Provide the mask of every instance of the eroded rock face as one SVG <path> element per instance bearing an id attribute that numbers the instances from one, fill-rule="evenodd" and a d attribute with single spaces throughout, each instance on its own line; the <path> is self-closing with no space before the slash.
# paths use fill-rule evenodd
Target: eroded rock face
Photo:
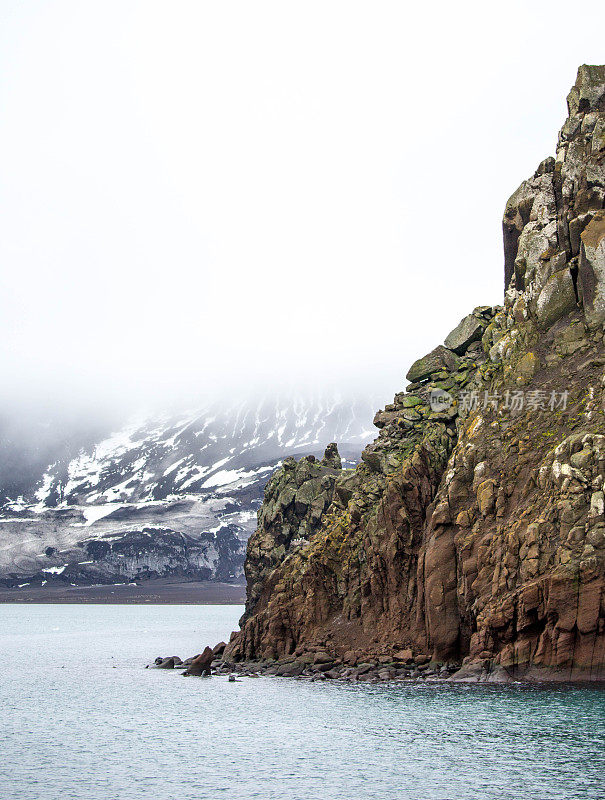
<path id="1" fill-rule="evenodd" d="M 586 318 L 591 327 L 597 327 L 605 322 L 605 212 L 601 211 L 596 213 L 581 234 L 581 245 L 579 265 L 579 281 Z M 605 143 L 605 131 L 602 139 Z"/>
<path id="2" fill-rule="evenodd" d="M 465 662 L 466 675 L 487 669 L 500 677 L 605 679 L 605 412 L 603 321 L 605 317 L 604 215 L 605 181 L 605 67 L 582 67 L 568 99 L 569 115 L 560 134 L 556 158 L 547 158 L 507 202 L 503 220 L 506 294 L 503 307 L 474 309 L 434 351 L 411 365 L 408 388 L 375 416 L 379 437 L 363 452 L 361 465 L 348 472 L 310 461 L 286 462 L 268 484 L 256 534 L 250 541 L 247 563 L 248 603 L 242 625 L 225 650 L 226 659 L 325 659 L 325 663 L 404 658 L 409 661 Z"/>

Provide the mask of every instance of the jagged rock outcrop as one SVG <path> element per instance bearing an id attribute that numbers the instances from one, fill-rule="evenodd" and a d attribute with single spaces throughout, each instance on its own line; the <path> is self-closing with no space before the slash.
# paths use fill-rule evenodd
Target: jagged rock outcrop
<path id="1" fill-rule="evenodd" d="M 380 433 L 355 470 L 333 471 L 307 461 L 289 462 L 270 481 L 247 556 L 248 602 L 240 631 L 233 635 L 224 655 L 230 660 L 323 658 L 351 663 L 392 658 L 403 651 L 416 661 L 463 662 L 468 676 L 487 666 L 501 677 L 605 679 L 605 400 L 603 323 L 605 312 L 605 66 L 582 66 L 568 98 L 569 115 L 561 131 L 555 158 L 547 158 L 507 202 L 503 222 L 506 290 L 503 307 L 474 309 L 434 351 L 414 363 L 408 373 L 409 386 L 374 418 Z"/>
<path id="2" fill-rule="evenodd" d="M 258 515 L 258 528 L 248 542 L 245 572 L 247 583 L 246 615 L 253 609 L 259 599 L 268 575 L 290 555 L 300 548 L 306 546 L 319 527 L 322 519 L 333 498 L 336 477 L 342 467 L 336 444 L 332 443 L 326 449 L 324 457 L 320 462 L 312 454 L 297 461 L 291 457 L 284 459 L 282 466 L 275 472 L 265 488 L 264 501 Z"/>
<path id="3" fill-rule="evenodd" d="M 206 647 L 202 653 L 193 658 L 183 674 L 185 676 L 194 676 L 211 675 L 211 665 L 215 656 L 213 648 Z"/>

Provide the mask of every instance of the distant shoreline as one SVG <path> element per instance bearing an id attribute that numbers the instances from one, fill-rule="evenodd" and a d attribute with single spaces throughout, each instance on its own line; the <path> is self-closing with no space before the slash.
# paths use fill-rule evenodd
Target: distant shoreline
<path id="1" fill-rule="evenodd" d="M 245 603 L 245 585 L 206 581 L 176 582 L 166 579 L 157 579 L 134 584 L 84 586 L 37 586 L 18 588 L 0 588 L 0 603 L 97 604 L 197 604 L 201 605 L 216 604 L 232 604 L 237 605 Z"/>

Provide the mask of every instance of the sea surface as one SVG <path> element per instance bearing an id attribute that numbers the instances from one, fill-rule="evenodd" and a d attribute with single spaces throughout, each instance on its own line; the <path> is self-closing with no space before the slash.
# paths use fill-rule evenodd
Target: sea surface
<path id="1" fill-rule="evenodd" d="M 574 687 L 484 687 L 440 684 L 348 685 L 333 682 L 317 683 L 269 677 L 229 683 L 225 677 L 183 679 L 179 671 L 143 669 L 159 654 L 187 657 L 229 636 L 242 612 L 242 606 L 2 605 L 0 614 L 0 797 L 15 800 L 221 800 L 391 800 L 598 800 L 605 797 L 605 691 Z"/>

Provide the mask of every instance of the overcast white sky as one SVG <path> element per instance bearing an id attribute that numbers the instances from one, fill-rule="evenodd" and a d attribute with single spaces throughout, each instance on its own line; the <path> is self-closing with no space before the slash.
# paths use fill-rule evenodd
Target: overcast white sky
<path id="1" fill-rule="evenodd" d="M 75 402 L 192 395 L 208 390 L 244 391 L 247 386 L 338 384 L 390 394 L 402 388 L 409 363 L 439 343 L 462 316 L 478 304 L 499 303 L 502 293 L 501 214 L 508 196 L 556 146 L 556 134 L 565 117 L 565 99 L 580 63 L 602 63 L 605 14 L 602 2 L 285 2 L 66 1 L 48 2 L 0 0 L 0 310 L 1 372 L 5 398 L 36 397 Z"/>

